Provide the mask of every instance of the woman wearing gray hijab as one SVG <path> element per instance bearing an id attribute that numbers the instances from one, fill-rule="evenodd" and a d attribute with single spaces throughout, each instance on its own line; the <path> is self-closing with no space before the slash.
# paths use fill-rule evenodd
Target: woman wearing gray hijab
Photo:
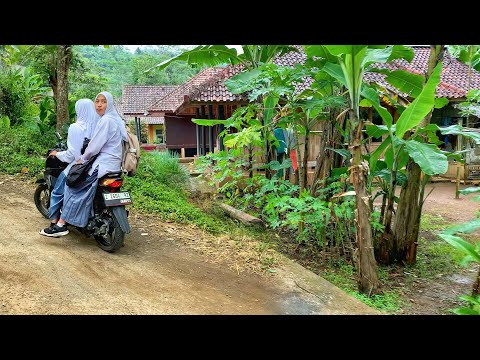
<path id="1" fill-rule="evenodd" d="M 80 157 L 83 144 L 85 138 L 91 139 L 97 123 L 100 117 L 95 110 L 95 106 L 92 100 L 88 99 L 80 99 L 75 103 L 76 121 L 69 126 L 67 140 L 67 150 L 63 151 L 55 151 L 50 152 L 49 156 L 56 156 L 59 160 L 69 164 L 65 170 L 61 172 L 50 195 L 49 218 L 51 220 L 50 229 L 57 223 L 60 217 L 60 212 L 63 202 L 66 177 L 70 168 Z M 48 236 L 44 229 L 39 233 Z"/>
<path id="2" fill-rule="evenodd" d="M 99 178 L 110 172 L 119 172 L 121 168 L 122 152 L 122 140 L 127 140 L 126 126 L 123 120 L 118 114 L 113 103 L 113 96 L 108 92 L 100 92 L 95 99 L 95 109 L 97 114 L 101 116 L 97 123 L 95 130 L 91 139 L 83 154 L 76 163 L 82 163 L 96 156 L 85 180 L 74 188 L 73 187 L 65 186 L 63 206 L 61 217 L 57 223 L 51 228 L 44 229 L 45 235 L 55 237 L 62 236 L 68 234 L 66 223 L 80 227 L 85 227 L 88 221 L 89 217 L 93 216 L 93 210 L 92 205 Z"/>

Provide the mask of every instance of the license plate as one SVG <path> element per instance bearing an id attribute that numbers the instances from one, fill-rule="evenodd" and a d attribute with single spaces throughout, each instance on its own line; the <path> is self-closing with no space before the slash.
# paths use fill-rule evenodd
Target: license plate
<path id="1" fill-rule="evenodd" d="M 129 192 L 119 192 L 115 193 L 103 193 L 103 196 L 105 201 L 105 205 L 108 206 L 112 206 L 127 205 L 132 204 L 132 200 L 130 196 Z"/>

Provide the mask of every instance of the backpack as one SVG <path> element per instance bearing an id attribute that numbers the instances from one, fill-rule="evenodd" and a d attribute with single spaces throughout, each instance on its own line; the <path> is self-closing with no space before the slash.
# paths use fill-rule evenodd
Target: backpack
<path id="1" fill-rule="evenodd" d="M 136 174 L 139 163 L 140 155 L 140 146 L 139 141 L 137 136 L 131 132 L 130 128 L 128 126 L 126 127 L 127 133 L 127 137 L 128 141 L 122 141 L 122 164 L 121 166 L 122 172 L 128 176 L 133 176 Z"/>

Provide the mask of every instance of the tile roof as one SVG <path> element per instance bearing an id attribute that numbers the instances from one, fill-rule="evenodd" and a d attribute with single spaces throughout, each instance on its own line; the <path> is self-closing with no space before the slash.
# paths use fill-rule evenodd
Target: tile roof
<path id="1" fill-rule="evenodd" d="M 122 104 L 122 99 L 118 98 L 114 98 L 113 101 L 114 107 L 119 115 L 122 117 L 123 117 Z"/>
<path id="2" fill-rule="evenodd" d="M 242 101 L 248 101 L 246 94 L 233 94 L 228 90 L 224 84 L 224 80 L 238 74 L 243 68 L 242 64 L 233 66 L 229 65 L 226 69 L 223 77 L 215 81 L 207 81 L 201 85 L 195 88 L 188 94 L 190 101 L 211 102 Z M 306 55 L 302 52 L 290 52 L 282 56 L 275 58 L 273 62 L 278 65 L 283 66 L 288 66 L 292 67 L 299 63 L 302 64 L 306 61 Z M 296 90 L 299 92 L 309 87 L 313 80 L 309 78 L 302 83 L 296 84 Z"/>
<path id="3" fill-rule="evenodd" d="M 124 85 L 122 92 L 122 112 L 126 115 L 132 115 L 136 114 L 143 115 L 151 104 L 164 97 L 169 93 L 173 91 L 177 86 L 171 85 L 164 85 L 160 86 L 154 85 Z"/>
<path id="4" fill-rule="evenodd" d="M 206 68 L 185 83 L 179 86 L 163 98 L 154 103 L 148 110 L 153 111 L 163 111 L 174 112 L 183 104 L 190 101 L 203 102 L 247 101 L 246 94 L 232 94 L 224 84 L 224 80 L 229 78 L 238 73 L 243 69 L 242 65 L 231 65 L 224 67 Z M 468 66 L 445 53 L 444 66 L 441 76 L 441 82 L 437 88 L 437 97 L 446 97 L 450 99 L 456 99 L 466 96 L 468 85 Z M 418 74 L 423 74 L 427 67 L 430 50 L 429 46 L 412 46 L 415 56 L 410 64 L 405 60 L 395 60 L 387 64 L 375 64 L 379 68 L 387 68 L 391 70 L 402 69 Z M 306 57 L 302 47 L 296 46 L 300 52 L 290 52 L 274 60 L 274 64 L 285 66 L 293 66 L 297 64 L 304 64 Z M 363 78 L 369 83 L 374 82 L 406 98 L 408 94 L 403 94 L 384 80 L 385 74 L 366 72 Z M 471 84 L 470 88 L 480 88 L 480 73 L 472 70 Z M 310 78 L 305 78 L 303 83 L 296 84 L 296 88 L 299 92 L 309 87 L 314 80 Z"/>
<path id="5" fill-rule="evenodd" d="M 141 116 L 137 116 L 141 123 L 150 124 L 154 124 L 152 125 L 159 124 L 164 124 L 164 118 L 163 116 L 159 117 Z M 128 122 L 130 123 L 134 121 L 134 119 L 135 118 L 131 117 Z"/>
<path id="6" fill-rule="evenodd" d="M 232 94 L 224 84 L 224 80 L 229 78 L 241 72 L 244 66 L 240 65 L 230 66 L 225 67 L 222 74 L 214 79 L 208 79 L 200 85 L 191 89 L 188 95 L 190 101 L 205 102 L 209 101 L 214 102 L 241 101 L 248 101 L 246 94 Z"/>
<path id="7" fill-rule="evenodd" d="M 159 99 L 148 108 L 149 111 L 156 111 L 173 112 L 185 102 L 185 96 L 189 94 L 193 89 L 207 82 L 214 82 L 219 79 L 224 79 L 226 74 L 230 74 L 228 68 L 224 67 L 213 67 L 204 69 L 182 85 L 180 85 L 165 97 Z"/>
<path id="8" fill-rule="evenodd" d="M 436 90 L 436 97 L 445 97 L 449 99 L 456 99 L 465 97 L 468 89 L 468 65 L 465 64 L 454 58 L 447 52 L 445 52 L 441 77 L 441 81 Z M 428 66 L 428 60 L 430 52 L 429 46 L 412 46 L 414 53 L 414 57 L 410 64 L 405 59 L 398 59 L 386 64 L 376 64 L 375 67 L 380 68 L 386 68 L 390 70 L 405 70 L 417 74 L 424 75 Z M 371 72 L 365 72 L 364 79 L 369 83 L 374 82 L 406 98 L 407 94 L 402 93 L 393 87 L 384 80 L 385 75 Z M 472 69 L 470 89 L 480 88 L 480 73 Z"/>

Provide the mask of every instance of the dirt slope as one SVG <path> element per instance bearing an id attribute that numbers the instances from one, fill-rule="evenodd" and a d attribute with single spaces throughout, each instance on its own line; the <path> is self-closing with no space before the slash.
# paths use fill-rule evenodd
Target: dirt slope
<path id="1" fill-rule="evenodd" d="M 320 297 L 299 284 L 301 277 L 292 277 L 292 273 L 280 268 L 278 273 L 270 276 L 234 271 L 227 266 L 210 262 L 201 254 L 180 244 L 185 236 L 196 236 L 181 226 L 167 223 L 146 231 L 143 222 L 131 218 L 132 232 L 127 235 L 124 247 L 114 254 L 107 253 L 98 248 L 93 238 L 87 238 L 73 229 L 67 236 L 60 238 L 48 238 L 37 233 L 49 222 L 36 210 L 33 200 L 34 184 L 22 182 L 11 176 L 0 176 L 0 314 L 291 314 L 372 313 L 376 312 L 323 281 L 329 290 Z M 335 308 L 327 305 L 338 301 L 339 307 Z M 311 283 L 310 274 L 303 279 Z"/>

